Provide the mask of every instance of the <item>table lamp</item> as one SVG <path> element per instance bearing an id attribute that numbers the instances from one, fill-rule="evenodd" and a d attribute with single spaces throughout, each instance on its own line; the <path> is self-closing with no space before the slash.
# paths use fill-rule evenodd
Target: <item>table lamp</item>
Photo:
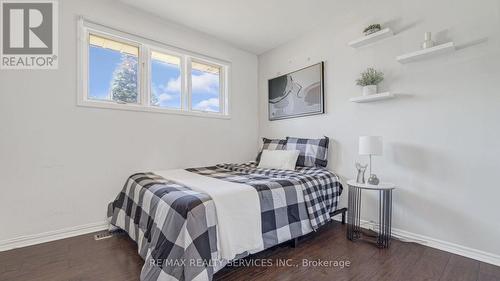
<path id="1" fill-rule="evenodd" d="M 382 140 L 382 136 L 359 136 L 359 155 L 369 155 L 369 175 L 368 183 L 374 185 L 378 185 L 379 181 L 375 174 L 372 173 L 372 155 L 382 155 L 383 149 Z"/>

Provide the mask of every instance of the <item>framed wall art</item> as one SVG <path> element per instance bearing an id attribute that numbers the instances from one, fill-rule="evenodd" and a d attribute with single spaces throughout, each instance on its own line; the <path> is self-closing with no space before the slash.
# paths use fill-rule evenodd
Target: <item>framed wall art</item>
<path id="1" fill-rule="evenodd" d="M 306 67 L 296 71 L 268 80 L 268 100 L 269 120 L 275 120 L 306 116 L 320 114 L 324 114 L 324 62 Z"/>

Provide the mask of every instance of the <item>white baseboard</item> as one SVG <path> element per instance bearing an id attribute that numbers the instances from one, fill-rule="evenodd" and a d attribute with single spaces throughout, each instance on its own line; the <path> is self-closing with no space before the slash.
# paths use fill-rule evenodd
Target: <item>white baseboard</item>
<path id="1" fill-rule="evenodd" d="M 396 228 L 392 228 L 392 236 L 400 240 L 407 242 L 413 242 L 448 252 L 466 257 L 480 261 L 498 266 L 500 266 L 500 255 L 498 255 L 475 249 L 449 242 L 418 234 L 410 232 L 400 229 Z M 364 220 L 360 221 L 362 227 L 373 230 L 378 230 L 378 224 Z M 335 218 L 335 220 L 340 220 L 339 218 Z"/>
<path id="2" fill-rule="evenodd" d="M 71 237 L 108 229 L 109 225 L 108 221 L 93 223 L 61 229 L 37 234 L 22 236 L 16 238 L 4 240 L 0 241 L 0 252 L 22 247 L 38 244 Z"/>

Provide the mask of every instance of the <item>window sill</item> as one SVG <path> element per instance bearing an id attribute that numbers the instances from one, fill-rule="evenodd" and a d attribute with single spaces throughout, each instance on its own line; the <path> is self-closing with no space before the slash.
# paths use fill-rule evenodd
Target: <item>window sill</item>
<path id="1" fill-rule="evenodd" d="M 171 109 L 148 106 L 139 105 L 135 104 L 122 104 L 111 102 L 101 101 L 83 100 L 79 100 L 77 105 L 81 107 L 86 107 L 106 109 L 121 110 L 128 111 L 149 112 L 158 113 L 179 115 L 199 117 L 204 118 L 227 119 L 231 119 L 231 115 L 224 115 L 220 113 L 205 112 L 191 111 L 186 111 Z"/>

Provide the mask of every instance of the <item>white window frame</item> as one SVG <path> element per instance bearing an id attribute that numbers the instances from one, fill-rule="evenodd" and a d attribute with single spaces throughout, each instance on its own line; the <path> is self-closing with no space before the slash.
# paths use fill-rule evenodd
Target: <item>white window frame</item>
<path id="1" fill-rule="evenodd" d="M 229 76 L 231 64 L 226 61 L 209 57 L 186 50 L 174 47 L 154 40 L 148 39 L 112 28 L 104 26 L 82 18 L 78 19 L 78 84 L 77 106 L 112 109 L 138 111 L 163 113 L 226 119 L 230 119 L 230 106 Z M 89 70 L 89 34 L 93 34 L 135 46 L 139 46 L 138 73 L 138 103 L 120 103 L 113 101 L 92 99 L 88 98 Z M 154 106 L 150 105 L 151 91 L 151 55 L 152 51 L 173 55 L 181 58 L 181 108 L 179 109 Z M 219 92 L 220 112 L 201 111 L 192 109 L 191 98 L 191 60 L 206 64 L 215 66 L 220 68 L 219 83 L 220 94 Z"/>

